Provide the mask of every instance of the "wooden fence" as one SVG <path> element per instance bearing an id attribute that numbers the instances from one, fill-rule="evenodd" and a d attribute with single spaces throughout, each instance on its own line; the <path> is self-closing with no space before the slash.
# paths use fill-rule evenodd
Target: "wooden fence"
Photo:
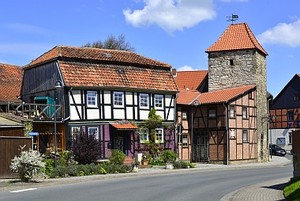
<path id="1" fill-rule="evenodd" d="M 10 167 L 11 159 L 13 159 L 15 155 L 19 155 L 20 153 L 20 146 L 22 146 L 26 145 L 24 149 L 24 150 L 28 150 L 31 148 L 32 144 L 32 139 L 29 137 L 8 136 L 0 136 L 0 178 L 13 178 L 17 175 L 11 173 Z"/>

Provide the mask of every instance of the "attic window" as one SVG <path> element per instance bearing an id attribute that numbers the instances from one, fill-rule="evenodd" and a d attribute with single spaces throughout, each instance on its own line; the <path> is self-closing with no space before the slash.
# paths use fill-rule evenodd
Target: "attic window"
<path id="1" fill-rule="evenodd" d="M 230 66 L 234 66 L 234 61 L 235 60 L 231 59 L 228 61 L 230 62 Z"/>

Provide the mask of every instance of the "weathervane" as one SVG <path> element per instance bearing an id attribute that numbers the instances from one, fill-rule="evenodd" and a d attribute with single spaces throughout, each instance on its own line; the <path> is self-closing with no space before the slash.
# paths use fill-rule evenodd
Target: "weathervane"
<path id="1" fill-rule="evenodd" d="M 232 14 L 231 16 L 227 16 L 227 21 L 231 21 L 231 25 L 232 24 L 236 21 L 237 21 L 239 17 L 237 16 L 239 15 Z"/>

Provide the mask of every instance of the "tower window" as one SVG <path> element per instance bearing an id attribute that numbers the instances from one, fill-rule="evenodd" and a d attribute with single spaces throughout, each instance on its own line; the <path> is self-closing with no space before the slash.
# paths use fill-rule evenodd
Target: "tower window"
<path id="1" fill-rule="evenodd" d="M 228 60 L 230 61 L 230 65 L 233 66 L 234 66 L 234 60 L 232 59 Z"/>

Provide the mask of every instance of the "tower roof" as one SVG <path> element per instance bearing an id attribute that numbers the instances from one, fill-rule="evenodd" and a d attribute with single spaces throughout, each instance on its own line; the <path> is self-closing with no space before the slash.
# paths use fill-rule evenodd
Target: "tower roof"
<path id="1" fill-rule="evenodd" d="M 232 24 L 228 26 L 228 27 L 214 44 L 209 47 L 206 51 L 207 53 L 211 52 L 226 51 L 238 50 L 255 49 L 259 50 L 260 52 L 266 56 L 268 55 L 268 54 L 260 44 L 256 38 L 247 24 L 248 23 L 239 23 L 237 24 Z"/>

